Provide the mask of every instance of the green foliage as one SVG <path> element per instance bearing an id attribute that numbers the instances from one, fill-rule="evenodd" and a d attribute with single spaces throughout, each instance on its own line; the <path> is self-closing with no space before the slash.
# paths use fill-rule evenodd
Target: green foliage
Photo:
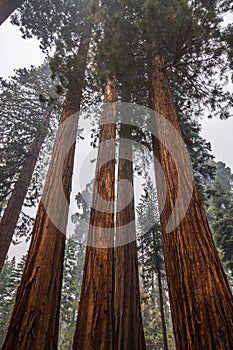
<path id="1" fill-rule="evenodd" d="M 179 113 L 179 120 L 182 132 L 183 138 L 189 154 L 192 165 L 194 177 L 198 187 L 204 203 L 208 200 L 208 196 L 206 192 L 206 188 L 214 178 L 216 169 L 212 162 L 213 156 L 211 152 L 211 144 L 204 139 L 200 134 L 201 130 L 201 126 L 196 119 L 194 119 L 185 109 Z"/>
<path id="2" fill-rule="evenodd" d="M 45 114 L 48 113 L 48 109 L 51 104 L 56 107 L 58 100 L 53 87 L 48 80 L 49 73 L 48 66 L 46 65 L 38 69 L 33 68 L 29 70 L 23 69 L 17 71 L 10 81 L 0 79 L 0 120 L 1 124 L 0 135 L 0 146 L 1 150 L 0 163 L 0 202 L 5 206 L 8 198 L 14 187 L 16 181 L 21 170 L 23 163 L 29 152 L 32 142 L 39 132 L 43 131 L 42 121 Z M 34 182 L 34 195 L 31 191 L 31 203 L 27 202 L 29 206 L 37 196 L 36 186 Z M 54 110 L 53 114 L 56 119 L 56 111 Z M 43 96 L 43 102 L 41 102 L 41 96 Z M 1 205 L 0 212 L 4 208 Z"/>
<path id="3" fill-rule="evenodd" d="M 75 233 L 67 239 L 65 253 L 63 278 L 63 282 L 61 302 L 60 327 L 59 349 L 72 350 L 72 343 L 75 327 L 77 315 L 78 305 L 81 289 L 83 269 L 85 253 L 86 239 L 89 219 L 90 211 L 90 207 L 86 201 L 87 197 L 91 197 L 92 184 L 88 184 L 85 190 L 77 195 L 76 198 L 78 208 L 78 212 L 72 216 L 72 220 L 76 227 L 75 229 Z"/>
<path id="4" fill-rule="evenodd" d="M 61 102 L 55 92 L 55 88 L 49 79 L 50 71 L 47 63 L 37 69 L 33 68 L 28 70 L 24 69 L 18 70 L 12 78 L 8 81 L 0 79 L 0 119 L 1 123 L 0 138 L 0 146 L 1 150 L 0 161 L 0 217 L 3 213 L 4 209 L 7 205 L 9 197 L 14 189 L 15 184 L 21 172 L 24 162 L 30 154 L 32 144 L 39 134 L 48 134 L 40 154 L 24 204 L 24 206 L 34 206 L 38 201 L 42 187 L 43 178 L 45 177 L 45 169 L 50 152 L 50 147 L 53 136 L 53 131 L 57 124 L 57 116 L 60 111 Z M 30 232 L 32 220 L 28 215 L 22 213 L 18 226 L 17 234 L 19 238 L 24 235 Z M 50 115 L 50 129 L 45 129 L 43 121 L 48 112 Z"/>
<path id="5" fill-rule="evenodd" d="M 25 257 L 23 256 L 20 262 L 16 264 L 16 259 L 12 257 L 12 260 L 7 259 L 4 265 L 0 275 L 0 346 L 2 342 L 3 342 L 13 308 L 16 294 L 17 288 L 19 284 L 25 262 Z"/>
<path id="6" fill-rule="evenodd" d="M 164 58 L 172 88 L 180 99 L 185 98 L 196 105 L 204 102 L 209 108 L 209 116 L 218 115 L 222 118 L 226 118 L 230 116 L 229 108 L 233 103 L 231 94 L 225 89 L 224 84 L 228 77 L 229 62 L 232 56 L 232 29 L 225 30 L 221 26 L 224 16 L 232 7 L 229 1 L 221 1 L 155 0 L 128 0 L 126 4 L 120 0 L 88 1 L 89 0 L 77 1 L 51 0 L 44 3 L 39 3 L 35 0 L 25 2 L 21 9 L 13 17 L 13 22 L 20 26 L 25 37 L 35 35 L 40 39 L 42 49 L 47 52 L 53 47 L 55 51 L 51 64 L 54 75 L 58 75 L 63 86 L 72 81 L 74 76 L 77 65 L 75 58 L 81 38 L 88 31 L 88 27 L 92 27 L 92 48 L 89 59 L 94 62 L 91 81 L 102 86 L 107 77 L 115 74 L 119 82 L 119 90 L 125 100 L 125 89 L 129 92 L 130 100 L 143 104 L 148 104 L 150 94 L 149 83 L 151 55 L 159 55 Z M 216 81 L 219 76 L 220 82 Z"/>
<path id="7" fill-rule="evenodd" d="M 167 338 L 170 348 L 174 347 L 174 343 L 171 326 L 171 317 L 170 313 L 165 269 L 162 248 L 162 243 L 157 203 L 157 196 L 152 183 L 149 178 L 144 186 L 144 194 L 142 194 L 137 208 L 138 218 L 138 226 L 137 226 L 139 234 L 138 245 L 139 260 L 142 280 L 142 310 L 146 343 L 148 349 L 163 349 L 164 343 L 163 336 L 161 312 L 161 308 L 162 306 L 165 316 L 165 320 L 167 331 Z M 163 303 L 161 306 L 161 292 L 163 296 Z M 161 281 L 161 287 L 159 281 Z"/>
<path id="8" fill-rule="evenodd" d="M 67 0 L 52 0 L 44 2 L 38 2 L 39 1 L 25 1 L 21 8 L 12 17 L 12 22 L 19 26 L 25 38 L 29 38 L 35 35 L 40 41 L 40 46 L 43 52 L 50 54 L 51 50 L 53 51 L 53 59 L 50 58 L 50 65 L 53 78 L 58 77 L 62 86 L 66 87 L 70 84 L 75 83 L 76 68 L 78 70 L 78 65 L 76 61 L 76 57 L 81 39 L 86 36 L 90 29 L 90 10 L 89 12 L 90 0 L 84 0 L 77 1 Z M 61 88 L 60 86 L 57 91 L 60 92 Z"/>
<path id="9" fill-rule="evenodd" d="M 210 223 L 214 238 L 222 261 L 226 271 L 226 273 L 232 286 L 233 278 L 233 195 L 232 190 L 233 176 L 229 168 L 222 162 L 219 162 L 215 165 L 217 166 L 216 177 L 213 183 L 209 192 L 210 194 L 208 213 Z"/>
<path id="10" fill-rule="evenodd" d="M 228 81 L 229 63 L 225 57 L 231 53 L 230 47 L 227 43 L 227 37 L 224 30 L 221 25 L 224 15 L 227 10 L 227 6 L 220 6 L 219 1 L 177 1 L 179 0 L 156 1 L 146 0 L 143 7 L 144 13 L 141 23 L 146 47 L 149 54 L 162 56 L 165 62 L 164 65 L 168 72 L 170 81 L 172 88 L 181 99 L 185 97 L 197 106 L 200 102 L 204 102 L 206 107 L 208 106 L 210 116 L 217 115 L 223 119 L 229 117 L 230 113 L 228 108 L 232 106 L 232 95 L 225 89 L 224 82 Z"/>
<path id="11" fill-rule="evenodd" d="M 226 29 L 224 33 L 224 37 L 229 49 L 228 52 L 228 58 L 230 63 L 231 73 L 233 70 L 233 25 L 231 24 L 229 24 Z M 231 75 L 231 79 L 233 82 L 233 72 Z"/>
<path id="12" fill-rule="evenodd" d="M 63 281 L 61 304 L 60 325 L 60 332 L 59 349 L 70 350 L 72 349 L 72 341 L 75 328 L 77 314 L 78 304 L 81 288 L 82 277 L 84 258 L 84 249 L 83 245 L 79 245 L 75 240 L 73 235 L 67 239 L 64 264 Z"/>

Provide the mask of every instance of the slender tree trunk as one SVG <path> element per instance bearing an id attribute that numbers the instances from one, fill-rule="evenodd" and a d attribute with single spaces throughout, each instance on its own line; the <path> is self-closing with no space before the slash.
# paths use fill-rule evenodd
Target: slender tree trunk
<path id="1" fill-rule="evenodd" d="M 159 251 L 155 248 L 158 247 L 159 242 L 156 242 L 155 232 L 153 230 L 153 237 L 154 247 L 156 250 L 156 266 L 158 282 L 159 294 L 159 302 L 161 319 L 162 327 L 163 339 L 164 347 L 163 345 L 164 350 L 168 350 L 167 334 L 167 330 L 165 318 L 164 307 L 163 288 L 162 283 L 161 268 L 161 264 L 159 260 Z"/>
<path id="2" fill-rule="evenodd" d="M 113 349 L 113 267 L 114 225 L 114 192 L 115 170 L 115 150 L 116 120 L 115 102 L 116 98 L 116 82 L 109 80 L 105 89 L 105 101 L 100 130 L 98 154 L 96 168 L 96 172 L 88 236 L 82 285 L 76 328 L 74 336 L 73 349 L 77 350 L 90 349 L 109 350 Z M 105 201 L 103 207 L 101 203 L 102 199 Z"/>
<path id="3" fill-rule="evenodd" d="M 43 193 L 32 234 L 32 240 L 20 286 L 17 293 L 15 305 L 3 349 L 32 350 L 53 350 L 57 349 L 59 323 L 59 314 L 61 290 L 66 227 L 68 214 L 73 166 L 73 162 L 77 129 L 78 118 L 76 113 L 79 111 L 86 64 L 87 53 L 89 44 L 85 39 L 80 45 L 77 57 L 78 73 L 78 83 L 75 90 L 73 85 L 67 94 L 54 147 Z"/>
<path id="4" fill-rule="evenodd" d="M 115 335 L 114 350 L 128 349 L 141 350 L 146 348 L 142 322 L 140 296 L 137 249 L 135 219 L 134 197 L 133 186 L 133 172 L 132 149 L 127 141 L 131 138 L 131 127 L 127 125 L 121 125 L 119 149 L 118 187 L 117 198 L 116 231 L 116 247 L 114 252 L 115 274 L 114 305 L 114 328 Z"/>
<path id="5" fill-rule="evenodd" d="M 177 349 L 188 350 L 201 349 L 210 350 L 214 349 L 223 350 L 229 350 L 233 348 L 233 304 L 231 292 L 218 256 L 209 227 L 199 194 L 195 185 L 193 187 L 192 197 L 188 208 L 181 223 L 170 233 L 166 232 L 168 220 L 174 207 L 179 187 L 177 172 L 174 161 L 168 149 L 160 141 L 160 160 L 164 172 L 167 190 L 166 203 L 161 215 L 161 223 L 163 238 L 163 245 L 173 323 L 176 345 Z M 152 63 L 152 76 L 153 106 L 155 110 L 174 126 L 178 135 L 181 135 L 174 104 L 166 72 L 163 68 L 163 59 L 155 57 Z M 179 139 L 175 133 L 170 134 L 168 129 L 164 127 L 164 123 L 160 121 L 157 125 L 158 139 L 163 139 L 165 135 L 171 146 L 179 150 L 181 146 Z M 161 199 L 163 195 L 159 178 L 157 182 L 158 197 L 161 213 Z M 186 164 L 181 152 L 179 163 L 185 177 L 186 175 Z M 184 198 L 190 189 L 184 184 L 183 193 Z"/>
<path id="6" fill-rule="evenodd" d="M 23 164 L 22 169 L 19 176 L 17 180 L 13 191 L 7 205 L 2 218 L 0 222 L 0 238 L 1 242 L 0 257 L 0 272 L 3 265 L 9 249 L 15 229 L 22 207 L 25 197 L 27 193 L 34 170 L 44 141 L 46 137 L 52 110 L 50 110 L 44 117 L 40 128 L 33 142 L 30 150 Z"/>
<path id="7" fill-rule="evenodd" d="M 13 11 L 17 9 L 25 0 L 0 0 L 0 25 L 11 15 Z"/>

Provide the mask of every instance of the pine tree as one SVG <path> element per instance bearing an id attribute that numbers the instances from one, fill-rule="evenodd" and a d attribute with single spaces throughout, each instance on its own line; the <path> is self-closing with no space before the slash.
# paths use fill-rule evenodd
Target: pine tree
<path id="1" fill-rule="evenodd" d="M 48 111 L 44 118 L 41 130 L 38 131 L 38 134 L 33 143 L 30 150 L 24 163 L 20 174 L 15 184 L 14 189 L 8 201 L 7 206 L 1 219 L 0 226 L 0 234 L 2 241 L 2 246 L 0 252 L 0 271 L 3 265 L 10 246 L 15 229 L 21 210 L 23 203 L 29 187 L 31 178 L 43 143 L 45 139 L 47 130 L 49 125 L 50 116 L 52 111 Z"/>
<path id="2" fill-rule="evenodd" d="M 0 277 L 0 297 L 1 295 L 0 310 L 1 324 L 0 331 L 1 329 L 0 338 L 0 345 L 3 342 L 8 323 L 9 322 L 10 314 L 12 310 L 15 291 L 15 287 L 12 281 L 13 272 L 15 267 L 15 258 L 10 261 L 7 259 L 3 269 L 2 269 Z"/>
<path id="3" fill-rule="evenodd" d="M 49 76 L 51 73 L 47 63 L 38 68 L 26 69 L 17 70 L 14 76 L 8 81 L 1 79 L 0 82 L 1 89 L 0 112 L 0 118 L 2 127 L 0 131 L 1 141 L 1 158 L 0 177 L 1 183 L 0 188 L 1 214 L 2 214 L 17 179 L 19 175 L 24 161 L 36 136 L 43 128 L 43 119 L 47 113 L 49 106 L 59 106 L 58 96 L 55 92 L 55 84 L 51 83 Z M 33 183 L 33 188 L 31 195 L 36 197 L 36 190 L 37 184 Z M 56 113 L 54 109 L 53 120 L 56 119 Z"/>
<path id="4" fill-rule="evenodd" d="M 20 281 L 20 278 L 22 274 L 25 261 L 25 257 L 23 256 L 18 264 L 14 256 L 11 260 L 7 259 L 5 263 L 0 275 L 0 321 L 0 345 L 2 344 L 6 333 L 14 303 L 17 289 Z"/>
<path id="5" fill-rule="evenodd" d="M 83 245 L 76 241 L 74 235 L 73 235 L 67 239 L 65 255 L 64 262 L 63 285 L 62 289 L 61 306 L 60 334 L 60 349 L 68 350 L 72 350 L 73 333 L 74 333 L 77 314 L 78 301 L 80 296 L 82 276 L 83 271 L 84 253 L 84 249 Z"/>
<path id="6" fill-rule="evenodd" d="M 142 301 L 144 304 L 144 320 L 147 346 L 149 349 L 154 347 L 159 348 L 168 349 L 168 336 L 171 333 L 168 327 L 170 316 L 166 311 L 167 307 L 166 308 L 167 299 L 165 291 L 167 288 L 166 276 L 162 248 L 162 244 L 161 231 L 159 221 L 159 217 L 157 205 L 156 192 L 150 179 L 148 178 L 143 186 L 144 190 L 144 194 L 141 195 L 139 203 L 137 207 L 138 217 L 139 245 L 139 253 L 142 279 L 143 281 L 143 292 Z"/>
<path id="7" fill-rule="evenodd" d="M 93 187 L 93 182 L 87 184 L 85 190 L 76 194 L 76 199 L 78 210 L 75 214 L 72 215 L 72 221 L 75 225 L 75 231 L 67 240 L 65 254 L 64 264 L 63 283 L 61 301 L 61 310 L 60 331 L 59 348 L 65 350 L 72 349 L 73 335 L 75 328 L 76 320 L 77 316 L 78 302 L 80 298 L 81 287 L 82 283 L 83 269 L 85 254 L 86 239 L 87 233 L 87 228 L 90 217 L 90 207 L 85 198 L 91 198 L 91 194 Z"/>
<path id="8" fill-rule="evenodd" d="M 2 267 L 10 246 L 26 195 L 28 191 L 36 165 L 38 161 L 42 146 L 48 134 L 50 120 L 54 114 L 55 104 L 57 99 L 50 82 L 46 79 L 38 86 L 41 78 L 47 75 L 49 71 L 46 65 L 36 70 L 32 68 L 29 72 L 20 69 L 10 83 L 2 81 L 4 89 L 2 93 L 2 102 L 1 117 L 2 121 L 8 128 L 4 129 L 4 135 L 2 144 L 3 152 L 1 161 L 2 192 L 2 198 L 7 204 L 0 222 L 0 235 L 2 243 L 0 254 L 0 271 Z M 43 92 L 44 98 L 42 103 L 39 98 Z M 34 185 L 35 191 L 38 194 L 37 185 Z M 20 112 L 24 115 L 17 119 Z M 36 107 L 34 114 L 31 110 Z M 9 167 L 9 158 L 11 167 Z M 15 182 L 11 181 L 15 178 Z"/>
<path id="9" fill-rule="evenodd" d="M 233 206 L 232 187 L 232 183 L 233 177 L 229 168 L 227 168 L 225 164 L 219 161 L 216 165 L 217 166 L 216 173 L 216 177 L 211 186 L 209 191 L 210 195 L 208 209 L 207 213 L 209 217 L 210 224 L 216 244 L 220 254 L 220 256 L 230 282 L 232 283 L 233 271 L 233 223 L 232 216 Z"/>

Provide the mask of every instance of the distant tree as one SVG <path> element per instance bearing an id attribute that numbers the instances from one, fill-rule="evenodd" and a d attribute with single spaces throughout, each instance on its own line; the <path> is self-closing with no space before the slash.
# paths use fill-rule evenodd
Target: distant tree
<path id="1" fill-rule="evenodd" d="M 59 103 L 58 97 L 55 93 L 55 87 L 49 80 L 49 70 L 47 64 L 38 69 L 24 70 L 18 71 L 17 74 L 10 82 L 2 81 L 1 103 L 2 107 L 0 112 L 1 122 L 5 125 L 2 137 L 1 145 L 3 152 L 1 156 L 1 176 L 2 180 L 1 187 L 4 212 L 0 224 L 0 235 L 2 243 L 0 251 L 0 271 L 2 267 L 11 243 L 14 232 L 21 213 L 22 207 L 31 184 L 31 192 L 28 198 L 27 203 L 35 201 L 40 191 L 40 182 L 33 183 L 33 174 L 39 159 L 44 142 L 49 133 L 49 128 L 50 120 L 56 118 L 56 108 Z"/>
<path id="2" fill-rule="evenodd" d="M 74 235 L 73 235 L 67 239 L 66 246 L 64 264 L 63 283 L 61 300 L 60 331 L 60 335 L 59 348 L 66 350 L 72 350 L 73 334 L 74 333 L 77 314 L 78 303 L 80 295 L 82 278 L 84 258 L 84 245 L 76 240 Z"/>
<path id="3" fill-rule="evenodd" d="M 144 311 L 144 319 L 147 347 L 150 348 L 159 348 L 168 349 L 168 333 L 172 333 L 167 329 L 171 316 L 166 313 L 167 308 L 167 294 L 166 296 L 167 285 L 162 246 L 162 241 L 157 202 L 155 189 L 150 179 L 148 178 L 143 186 L 144 192 L 141 196 L 137 207 L 138 219 L 138 229 L 139 235 L 138 239 L 139 243 L 139 258 L 141 269 L 141 273 L 143 284 L 142 300 Z"/>
<path id="4" fill-rule="evenodd" d="M 10 261 L 7 259 L 5 264 L 1 272 L 0 277 L 0 311 L 0 318 L 1 322 L 0 333 L 0 344 L 2 344 L 9 321 L 10 315 L 12 311 L 14 302 L 15 288 L 14 282 L 13 284 L 12 281 L 12 277 L 14 272 L 15 266 L 15 258 Z"/>
<path id="5" fill-rule="evenodd" d="M 204 139 L 201 135 L 201 125 L 197 118 L 184 110 L 183 113 L 181 111 L 178 115 L 182 133 L 184 141 L 188 151 L 192 165 L 194 178 L 197 184 L 202 199 L 204 203 L 207 199 L 207 195 L 205 192 L 206 188 L 214 178 L 215 174 L 215 167 L 211 162 L 214 157 L 211 152 L 211 144 Z"/>
<path id="6" fill-rule="evenodd" d="M 6 333 L 14 303 L 17 289 L 20 281 L 20 278 L 22 274 L 25 261 L 25 257 L 23 256 L 18 264 L 14 256 L 11 260 L 7 259 L 5 264 L 1 272 L 0 277 L 0 345 L 2 344 Z"/>
<path id="7" fill-rule="evenodd" d="M 90 199 L 92 194 L 93 182 L 87 184 L 85 190 L 76 194 L 76 200 L 78 211 L 72 215 L 72 221 L 75 226 L 75 232 L 67 239 L 65 253 L 64 263 L 63 282 L 61 300 L 60 330 L 59 345 L 59 349 L 70 350 L 72 349 L 73 337 L 77 316 L 78 304 L 80 297 L 81 288 L 85 254 L 86 240 L 88 227 L 88 223 L 90 218 L 90 205 L 88 204 Z M 88 196 L 88 203 L 87 203 L 86 199 Z"/>
<path id="8" fill-rule="evenodd" d="M 233 213 L 233 186 L 232 188 L 233 180 L 233 176 L 229 168 L 222 162 L 219 162 L 215 165 L 217 166 L 215 179 L 210 187 L 210 194 L 208 210 L 207 212 L 209 217 L 210 224 L 216 244 L 220 254 L 221 259 L 225 268 L 229 281 L 232 286 L 233 278 L 233 221 L 232 217 Z"/>
<path id="9" fill-rule="evenodd" d="M 1 147 L 0 188 L 1 215 L 12 192 L 15 184 L 27 155 L 34 140 L 39 131 L 43 129 L 42 125 L 49 108 L 56 107 L 59 102 L 58 96 L 55 91 L 55 84 L 52 83 L 49 76 L 51 73 L 47 63 L 38 68 L 24 69 L 17 70 L 15 74 L 9 81 L 2 79 L 0 81 L 0 119 L 2 127 L 0 131 L 1 141 L 0 143 Z M 37 195 L 36 190 L 39 186 L 34 183 L 33 186 L 34 190 L 31 194 L 31 203 Z M 55 108 L 53 110 L 53 121 L 51 127 L 56 117 L 56 113 Z"/>

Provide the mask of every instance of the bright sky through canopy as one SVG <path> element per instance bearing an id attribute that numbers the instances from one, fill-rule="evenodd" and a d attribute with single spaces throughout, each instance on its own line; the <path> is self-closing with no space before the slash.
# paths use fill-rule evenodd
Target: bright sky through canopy
<path id="1" fill-rule="evenodd" d="M 31 65 L 38 66 L 42 64 L 44 60 L 44 55 L 40 49 L 39 46 L 38 40 L 35 38 L 25 40 L 21 37 L 21 33 L 18 27 L 11 24 L 8 18 L 0 27 L 0 45 L 1 49 L 0 62 L 0 76 L 6 78 L 9 76 L 14 74 L 14 69 L 19 68 L 29 68 Z"/>
<path id="2" fill-rule="evenodd" d="M 0 45 L 1 49 L 0 62 L 0 76 L 6 78 L 14 73 L 14 69 L 19 68 L 28 68 L 32 65 L 37 66 L 43 63 L 44 57 L 39 47 L 38 41 L 36 38 L 24 40 L 21 36 L 21 33 L 18 27 L 10 24 L 10 20 L 8 18 L 0 27 Z M 215 118 L 210 120 L 205 118 L 202 123 L 203 128 L 202 133 L 203 137 L 211 142 L 213 154 L 216 156 L 216 160 L 220 160 L 224 162 L 233 169 L 233 118 L 228 119 L 226 122 Z M 231 22 L 232 16 L 227 17 L 226 24 Z"/>

